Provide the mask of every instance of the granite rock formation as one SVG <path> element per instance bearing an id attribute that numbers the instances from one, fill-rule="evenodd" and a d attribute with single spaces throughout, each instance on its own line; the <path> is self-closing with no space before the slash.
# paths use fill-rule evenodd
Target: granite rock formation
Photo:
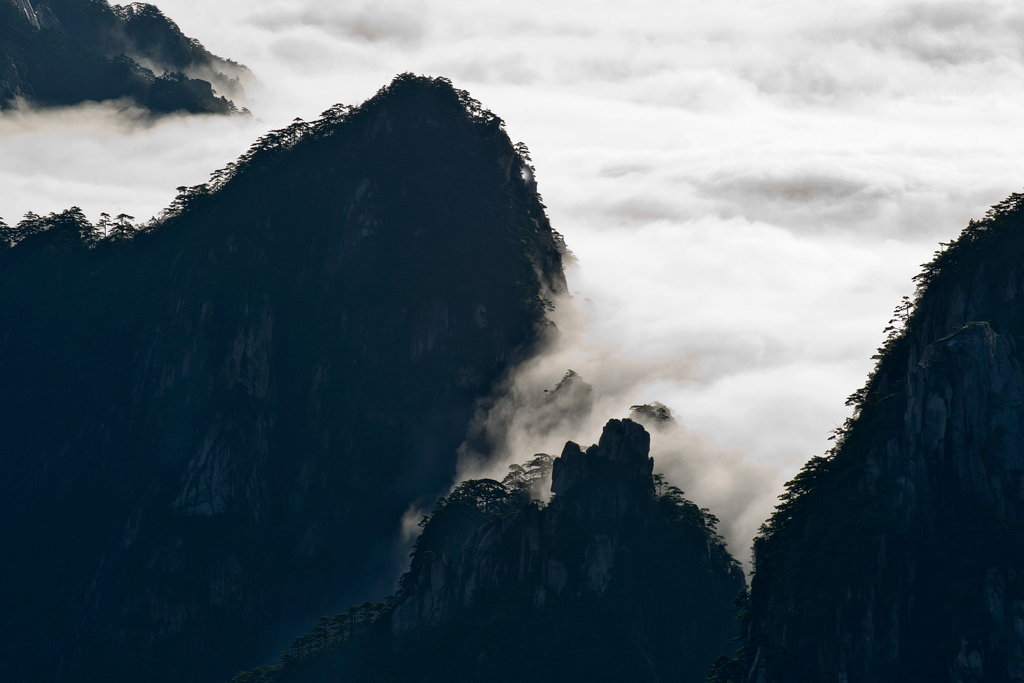
<path id="1" fill-rule="evenodd" d="M 5 557 L 0 584 L 0 652 L 6 681 L 221 680 L 274 654 L 316 615 L 392 590 L 407 551 L 400 543 L 402 517 L 412 505 L 431 501 L 448 489 L 475 404 L 505 372 L 540 347 L 547 333 L 545 296 L 564 290 L 561 241 L 520 171 L 525 162 L 492 115 L 448 82 L 403 75 L 360 107 L 334 107 L 321 120 L 270 133 L 208 184 L 185 189 L 160 220 L 131 239 L 87 242 L 74 210 L 50 218 L 51 227 L 0 253 L 0 467 L 0 546 Z"/>
<path id="2" fill-rule="evenodd" d="M 975 221 L 922 272 L 917 303 L 897 309 L 904 329 L 892 331 L 866 387 L 850 398 L 856 414 L 839 433 L 837 446 L 827 457 L 813 459 L 796 480 L 755 544 L 755 570 L 746 615 L 742 658 L 719 666 L 718 680 L 770 683 L 785 681 L 1024 681 L 1024 396 L 1024 362 L 1019 347 L 1024 328 L 1024 213 L 1021 195 L 1014 195 L 979 221 Z"/>
<path id="3" fill-rule="evenodd" d="M 542 509 L 537 503 L 528 503 L 512 521 L 496 520 L 478 529 L 459 547 L 450 544 L 442 550 L 417 555 L 405 583 L 411 588 L 400 596 L 390 621 L 395 632 L 404 632 L 442 622 L 456 610 L 470 607 L 476 594 L 500 591 L 507 585 L 531 585 L 532 602 L 539 609 L 562 596 L 602 595 L 607 591 L 613 571 L 616 550 L 627 542 L 620 537 L 626 527 L 642 526 L 656 515 L 649 434 L 635 422 L 613 420 L 606 426 L 599 443 L 584 453 L 578 445 L 569 441 L 553 463 L 551 504 Z M 575 527 L 576 542 L 567 546 L 558 544 L 565 526 Z"/>
<path id="4" fill-rule="evenodd" d="M 715 657 L 735 650 L 730 641 L 738 632 L 731 603 L 744 584 L 743 574 L 715 532 L 713 516 L 684 499 L 679 491 L 655 483 L 647 431 L 631 420 L 609 421 L 598 443 L 585 451 L 570 441 L 553 464 L 551 503 L 530 500 L 522 481 L 467 480 L 438 503 L 418 539 L 409 572 L 401 579 L 398 595 L 380 604 L 353 608 L 333 619 L 323 618 L 314 633 L 298 639 L 279 665 L 240 674 L 235 683 L 301 683 L 342 678 L 359 683 L 382 682 L 476 680 L 703 682 Z"/>

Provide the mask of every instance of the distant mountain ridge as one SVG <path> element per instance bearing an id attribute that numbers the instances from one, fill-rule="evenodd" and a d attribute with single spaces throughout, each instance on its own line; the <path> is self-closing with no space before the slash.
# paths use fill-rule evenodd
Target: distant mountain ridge
<path id="1" fill-rule="evenodd" d="M 0 251 L 0 470 L 0 549 L 0 654 L 6 681 L 216 681 L 265 660 L 320 615 L 356 600 L 384 597 L 403 568 L 402 519 L 411 506 L 429 504 L 448 490 L 476 403 L 505 372 L 541 347 L 550 332 L 545 297 L 565 291 L 561 237 L 551 228 L 534 184 L 524 179 L 525 147 L 512 145 L 498 118 L 448 82 L 405 74 L 360 107 L 333 107 L 321 119 L 272 132 L 206 184 L 184 189 L 162 218 L 129 239 L 127 225 L 105 236 L 76 209 L 21 221 L 13 248 Z"/>
<path id="2" fill-rule="evenodd" d="M 188 37 L 154 5 L 142 3 L 110 6 L 105 0 L 0 0 L 0 110 L 21 97 L 43 107 L 127 98 L 156 114 L 176 112 L 224 114 L 247 113 L 238 109 L 232 99 L 245 98 L 244 86 L 253 78 L 247 67 L 209 52 L 197 40 Z"/>

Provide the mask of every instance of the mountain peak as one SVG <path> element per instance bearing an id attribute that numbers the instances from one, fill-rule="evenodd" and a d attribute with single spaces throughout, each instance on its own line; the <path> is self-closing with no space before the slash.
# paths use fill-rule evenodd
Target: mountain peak
<path id="1" fill-rule="evenodd" d="M 0 462 L 7 473 L 0 498 L 9 548 L 23 557 L 0 592 L 0 660 L 15 662 L 15 678 L 46 678 L 58 663 L 81 679 L 216 680 L 250 664 L 290 634 L 286 628 L 353 600 L 382 597 L 402 570 L 394 557 L 409 506 L 443 493 L 455 475 L 457 452 L 480 400 L 503 374 L 541 347 L 549 330 L 544 295 L 565 290 L 561 244 L 532 185 L 510 171 L 526 162 L 498 125 L 447 81 L 402 75 L 362 106 L 333 108 L 317 122 L 299 122 L 260 138 L 244 156 L 203 185 L 184 189 L 163 217 L 129 238 L 105 238 L 76 210 L 18 225 L 33 234 L 0 253 L 4 297 L 0 304 L 0 358 L 20 359 L 0 366 L 0 433 L 5 437 Z"/>
<path id="2" fill-rule="evenodd" d="M 622 486 L 653 493 L 653 459 L 649 457 L 650 435 L 641 425 L 629 419 L 608 421 L 597 444 L 590 446 L 584 453 L 575 442 L 567 442 L 560 456 L 553 462 L 552 492 L 559 497 L 578 487 Z"/>

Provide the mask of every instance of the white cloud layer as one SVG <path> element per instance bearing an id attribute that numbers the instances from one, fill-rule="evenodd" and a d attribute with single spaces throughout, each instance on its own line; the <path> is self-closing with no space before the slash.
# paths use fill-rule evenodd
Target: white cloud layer
<path id="1" fill-rule="evenodd" d="M 888 315 L 938 241 L 953 238 L 967 221 L 1024 184 L 1024 87 L 1024 10 L 1015 2 L 740 0 L 727 4 L 666 2 L 435 0 L 319 3 L 299 0 L 161 0 L 160 8 L 214 52 L 248 64 L 261 81 L 249 89 L 253 119 L 173 119 L 150 125 L 122 104 L 0 115 L 0 215 L 12 223 L 25 211 L 48 212 L 79 204 L 94 219 L 102 210 L 148 218 L 170 202 L 178 185 L 194 184 L 244 151 L 259 134 L 299 116 L 310 119 L 335 102 L 359 103 L 401 71 L 447 76 L 505 119 L 511 137 L 529 144 L 552 220 L 581 260 L 569 282 L 592 321 L 530 381 L 537 391 L 551 387 L 570 366 L 595 387 L 597 408 L 577 436 L 593 440 L 604 418 L 627 415 L 630 403 L 659 399 L 675 410 L 686 434 L 657 449 L 658 468 L 675 477 L 696 502 L 714 507 L 739 558 L 784 482 L 808 457 L 826 450 L 828 432 L 848 414 L 842 400 L 862 384 Z"/>

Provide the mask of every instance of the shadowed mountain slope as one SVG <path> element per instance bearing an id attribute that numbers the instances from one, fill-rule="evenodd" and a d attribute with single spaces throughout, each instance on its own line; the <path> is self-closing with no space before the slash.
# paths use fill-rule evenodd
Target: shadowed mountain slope
<path id="1" fill-rule="evenodd" d="M 508 368 L 533 352 L 545 337 L 545 293 L 564 291 L 561 237 L 551 229 L 533 184 L 522 177 L 526 162 L 493 115 L 446 81 L 403 75 L 359 108 L 335 107 L 319 120 L 269 134 L 206 185 L 184 189 L 162 219 L 131 239 L 101 239 L 76 209 L 36 221 L 48 230 L 21 230 L 21 242 L 0 254 L 0 467 L 0 545 L 5 560 L 0 580 L 0 653 L 7 681 L 215 680 L 264 660 L 320 613 L 392 590 L 407 549 L 398 545 L 402 516 L 413 503 L 434 501 L 453 481 L 456 455 L 477 401 Z"/>
<path id="2" fill-rule="evenodd" d="M 21 97 L 38 106 L 54 106 L 125 98 L 154 113 L 184 112 L 222 114 L 240 113 L 231 99 L 245 98 L 244 85 L 252 78 L 248 68 L 210 53 L 196 40 L 183 35 L 178 26 L 152 5 L 141 3 L 112 7 L 104 0 L 0 0 L 0 110 Z"/>
<path id="3" fill-rule="evenodd" d="M 721 663 L 712 681 L 778 682 L 1024 681 L 1024 420 L 1024 245 L 1024 196 L 1016 194 L 967 227 L 956 241 L 944 247 L 919 277 L 918 299 L 897 308 L 896 324 L 865 387 L 850 398 L 856 414 L 837 434 L 837 444 L 826 457 L 812 459 L 789 485 L 783 500 L 755 543 L 755 567 L 744 624 L 744 648 L 739 660 Z"/>
<path id="4" fill-rule="evenodd" d="M 715 520 L 653 474 L 649 433 L 631 420 L 610 420 L 598 443 L 585 451 L 569 441 L 558 459 L 540 454 L 524 468 L 515 468 L 504 481 L 474 480 L 463 482 L 424 520 L 409 572 L 402 577 L 397 595 L 379 604 L 365 604 L 319 622 L 313 632 L 296 640 L 277 665 L 239 674 L 232 683 L 407 682 L 493 681 L 498 682 L 613 681 L 703 683 L 714 658 L 735 648 L 729 640 L 739 632 L 731 611 L 734 598 L 744 584 L 743 574 L 715 531 Z M 531 499 L 534 488 L 550 474 L 553 497 L 547 505 Z"/>

